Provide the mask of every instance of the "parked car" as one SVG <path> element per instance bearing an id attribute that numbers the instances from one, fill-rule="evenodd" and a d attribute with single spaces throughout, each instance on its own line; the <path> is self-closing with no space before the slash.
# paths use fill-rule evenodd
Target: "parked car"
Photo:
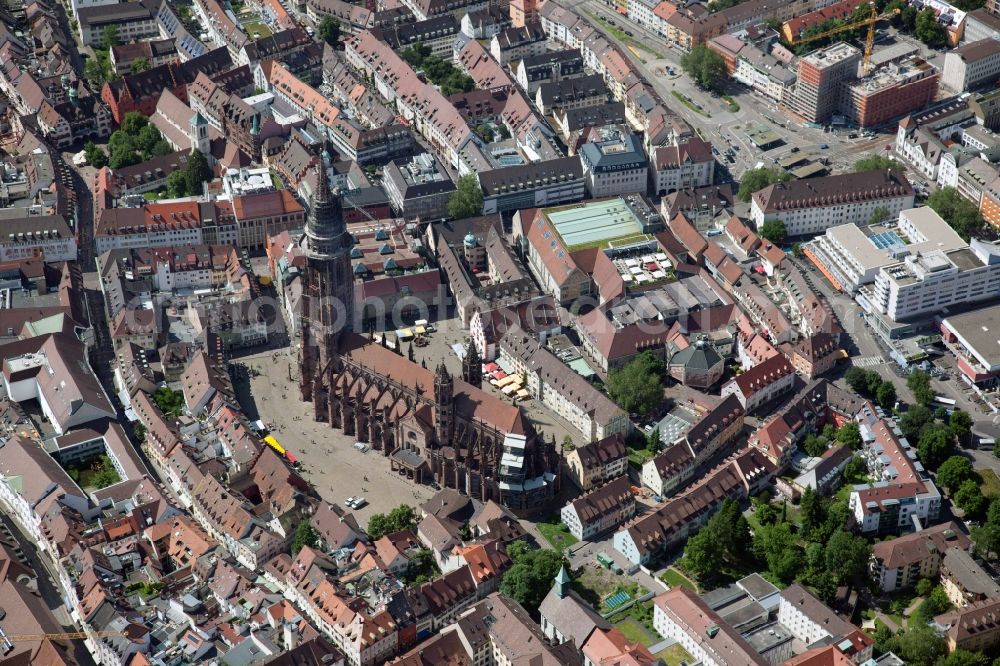
<path id="1" fill-rule="evenodd" d="M 362 508 L 368 504 L 367 500 L 363 497 L 357 497 L 351 507 L 352 508 L 357 510 Z"/>

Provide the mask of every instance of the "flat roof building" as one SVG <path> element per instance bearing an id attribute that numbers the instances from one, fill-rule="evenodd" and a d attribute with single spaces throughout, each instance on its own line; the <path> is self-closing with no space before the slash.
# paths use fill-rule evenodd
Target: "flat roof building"
<path id="1" fill-rule="evenodd" d="M 829 228 L 825 233 L 803 246 L 805 254 L 837 288 L 853 295 L 863 285 L 872 283 L 881 267 L 894 263 L 904 255 L 937 249 L 947 251 L 968 247 L 967 243 L 930 207 L 901 210 L 898 225 L 876 225 L 861 227 L 855 224 L 844 224 Z"/>
<path id="2" fill-rule="evenodd" d="M 914 56 L 900 62 L 888 64 L 856 82 L 844 82 L 842 110 L 849 120 L 861 127 L 871 127 L 905 115 L 915 110 L 925 108 L 932 103 L 937 93 L 940 74 L 933 66 L 921 58 Z"/>
<path id="3" fill-rule="evenodd" d="M 947 317 L 941 324 L 943 341 L 956 356 L 958 369 L 971 381 L 981 385 L 994 385 L 1000 375 L 1000 304 L 966 313 Z"/>

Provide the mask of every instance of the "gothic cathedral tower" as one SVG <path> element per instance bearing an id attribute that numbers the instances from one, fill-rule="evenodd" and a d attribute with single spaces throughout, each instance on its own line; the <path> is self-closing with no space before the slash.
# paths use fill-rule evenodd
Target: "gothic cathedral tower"
<path id="1" fill-rule="evenodd" d="M 320 158 L 316 166 L 316 188 L 312 195 L 302 245 L 307 258 L 306 285 L 303 302 L 302 343 L 300 362 L 300 376 L 304 400 L 312 399 L 312 383 L 326 367 L 341 333 L 352 328 L 354 305 L 353 279 L 350 268 L 349 254 L 353 241 L 346 228 L 339 193 L 330 191 L 323 162 Z"/>

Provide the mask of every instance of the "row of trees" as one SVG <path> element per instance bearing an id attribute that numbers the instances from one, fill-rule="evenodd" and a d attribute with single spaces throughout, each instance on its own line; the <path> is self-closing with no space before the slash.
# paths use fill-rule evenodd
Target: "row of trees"
<path id="1" fill-rule="evenodd" d="M 373 514 L 369 520 L 367 532 L 372 541 L 376 541 L 387 534 L 415 528 L 418 522 L 416 511 L 411 505 L 402 504 L 386 514 L 379 513 Z"/>
<path id="2" fill-rule="evenodd" d="M 894 384 L 890 381 L 885 379 L 875 370 L 866 371 L 860 368 L 852 367 L 845 375 L 845 379 L 852 390 L 859 395 L 875 400 L 884 409 L 892 409 L 897 399 L 897 394 Z"/>

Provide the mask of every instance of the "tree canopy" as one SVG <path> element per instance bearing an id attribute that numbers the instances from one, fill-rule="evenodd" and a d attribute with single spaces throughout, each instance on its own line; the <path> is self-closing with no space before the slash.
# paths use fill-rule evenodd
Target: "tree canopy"
<path id="1" fill-rule="evenodd" d="M 367 531 L 371 540 L 375 541 L 390 533 L 414 528 L 418 522 L 415 508 L 405 503 L 391 510 L 389 514 L 376 513 L 370 517 Z"/>
<path id="2" fill-rule="evenodd" d="M 935 395 L 933 390 L 930 385 L 930 375 L 922 370 L 915 370 L 907 376 L 907 386 L 914 395 L 916 402 L 929 408 L 933 403 Z"/>
<path id="3" fill-rule="evenodd" d="M 699 579 L 719 572 L 722 566 L 738 567 L 745 561 L 749 553 L 751 538 L 749 525 L 735 501 L 726 498 L 720 508 L 698 532 L 688 540 L 684 551 L 686 569 Z"/>
<path id="4" fill-rule="evenodd" d="M 332 16 L 325 16 L 320 22 L 317 28 L 316 35 L 319 39 L 334 47 L 339 47 L 341 32 L 341 25 L 338 19 Z"/>
<path id="5" fill-rule="evenodd" d="M 468 174 L 459 178 L 455 190 L 449 198 L 447 207 L 450 216 L 455 219 L 461 219 L 481 215 L 483 204 L 483 194 L 476 176 L 472 174 Z"/>
<path id="6" fill-rule="evenodd" d="M 650 351 L 645 351 L 620 369 L 612 371 L 609 375 L 606 387 L 609 395 L 625 412 L 644 414 L 653 411 L 661 402 L 663 398 L 662 380 L 664 372 L 664 363 Z"/>
<path id="7" fill-rule="evenodd" d="M 787 229 L 785 223 L 780 220 L 767 220 L 762 224 L 760 231 L 761 236 L 770 241 L 776 244 L 781 244 L 787 236 Z"/>
<path id="8" fill-rule="evenodd" d="M 512 567 L 504 574 L 500 587 L 501 592 L 517 601 L 535 618 L 538 614 L 538 608 L 551 588 L 554 580 L 564 562 L 561 554 L 551 549 L 531 549 L 522 541 L 517 541 L 508 546 L 508 555 L 512 561 Z"/>
<path id="9" fill-rule="evenodd" d="M 939 21 L 936 13 L 933 8 L 928 7 L 918 12 L 915 20 L 914 33 L 916 37 L 932 48 L 939 48 L 947 45 L 947 36 Z"/>
<path id="10" fill-rule="evenodd" d="M 926 201 L 927 205 L 937 212 L 963 239 L 967 240 L 981 232 L 985 223 L 977 205 L 960 195 L 954 187 L 944 187 L 933 192 Z"/>
<path id="11" fill-rule="evenodd" d="M 305 520 L 298 524 L 296 529 L 291 547 L 291 553 L 294 557 L 304 546 L 317 547 L 320 539 L 319 534 L 311 525 L 309 521 Z"/>
<path id="12" fill-rule="evenodd" d="M 727 75 L 727 67 L 723 57 L 703 44 L 698 44 L 680 58 L 681 69 L 701 87 L 705 89 L 715 88 Z"/>
<path id="13" fill-rule="evenodd" d="M 939 467 L 937 471 L 937 479 L 938 483 L 948 489 L 949 492 L 954 493 L 964 482 L 974 478 L 975 474 L 971 461 L 963 456 L 953 455 L 945 460 Z"/>
<path id="14" fill-rule="evenodd" d="M 885 157 L 876 153 L 872 153 L 856 161 L 853 166 L 853 171 L 858 172 L 873 171 L 878 170 L 882 171 L 891 169 L 905 173 L 906 169 L 905 165 L 898 161 L 890 158 Z"/>
<path id="15" fill-rule="evenodd" d="M 749 170 L 741 176 L 738 194 L 739 199 L 744 202 L 749 202 L 754 193 L 772 184 L 791 180 L 792 176 L 787 172 L 782 169 L 776 168 L 761 167 L 756 169 Z"/>

